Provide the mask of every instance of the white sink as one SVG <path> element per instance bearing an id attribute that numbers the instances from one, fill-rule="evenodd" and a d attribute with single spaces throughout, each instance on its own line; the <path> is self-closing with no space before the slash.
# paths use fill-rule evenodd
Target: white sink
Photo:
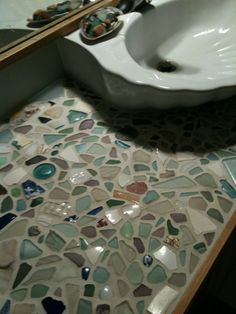
<path id="1" fill-rule="evenodd" d="M 123 27 L 115 37 L 90 45 L 83 42 L 77 31 L 67 36 L 65 41 L 61 43 L 63 58 L 67 69 L 74 77 L 88 85 L 110 102 L 121 107 L 139 108 L 149 106 L 159 108 L 168 108 L 176 106 L 192 106 L 212 101 L 217 101 L 231 96 L 236 93 L 236 0 L 153 0 L 150 7 L 148 7 L 141 13 L 134 12 L 119 17 L 123 22 Z M 175 66 L 174 72 L 161 72 L 160 64 L 164 59 L 170 62 Z M 80 54 L 75 53 L 77 44 L 80 48 Z M 68 64 L 73 61 L 73 65 Z"/>

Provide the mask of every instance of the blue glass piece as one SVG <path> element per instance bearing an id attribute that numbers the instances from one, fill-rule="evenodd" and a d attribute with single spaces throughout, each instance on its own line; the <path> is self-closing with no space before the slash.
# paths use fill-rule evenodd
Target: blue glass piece
<path id="1" fill-rule="evenodd" d="M 16 215 L 11 213 L 8 213 L 4 215 L 5 216 L 0 217 L 0 230 L 4 228 L 7 225 L 13 220 L 17 217 Z"/>
<path id="2" fill-rule="evenodd" d="M 66 308 L 63 302 L 58 300 L 56 300 L 51 297 L 47 297 L 42 300 L 42 304 L 47 314 L 53 314 L 57 313 L 58 314 L 62 314 Z"/>
<path id="3" fill-rule="evenodd" d="M 29 199 L 33 197 L 36 196 L 41 193 L 45 192 L 45 191 L 42 187 L 38 185 L 34 182 L 30 180 L 28 180 L 22 183 L 23 190 L 25 194 L 25 196 L 28 200 Z"/>
<path id="4" fill-rule="evenodd" d="M 143 264 L 148 267 L 150 267 L 151 266 L 153 262 L 153 258 L 149 255 L 145 255 L 143 258 Z"/>
<path id="5" fill-rule="evenodd" d="M 210 153 L 206 156 L 209 160 L 214 161 L 219 160 L 218 156 L 217 155 L 213 153 Z"/>
<path id="6" fill-rule="evenodd" d="M 9 132 L 11 131 L 7 129 L 0 132 L 0 143 L 9 143 L 13 138 L 13 136 L 11 132 Z"/>
<path id="7" fill-rule="evenodd" d="M 10 310 L 11 302 L 10 300 L 7 300 L 3 306 L 0 311 L 0 314 L 10 314 Z"/>
<path id="8" fill-rule="evenodd" d="M 33 175 L 38 179 L 42 180 L 47 179 L 54 175 L 56 171 L 56 167 L 52 164 L 48 163 L 43 163 L 39 165 L 33 170 Z"/>
<path id="9" fill-rule="evenodd" d="M 64 221 L 66 221 L 74 223 L 79 219 L 79 216 L 75 215 L 71 215 L 71 216 L 65 218 Z"/>
<path id="10" fill-rule="evenodd" d="M 233 187 L 227 180 L 223 179 L 221 180 L 220 181 L 222 190 L 227 194 L 233 199 L 236 198 L 236 191 Z"/>
<path id="11" fill-rule="evenodd" d="M 103 207 L 101 206 L 99 207 L 98 207 L 92 210 L 87 213 L 89 215 L 96 216 L 99 212 L 103 210 Z"/>
<path id="12" fill-rule="evenodd" d="M 82 278 L 85 280 L 87 280 L 89 276 L 91 270 L 90 267 L 83 267 L 81 271 Z"/>
<path id="13" fill-rule="evenodd" d="M 126 149 L 130 148 L 130 144 L 129 146 L 128 144 L 123 142 L 124 141 L 119 140 L 115 140 L 115 144 L 119 147 Z"/>
<path id="14" fill-rule="evenodd" d="M 152 168 L 155 170 L 153 171 L 158 171 L 158 168 L 157 161 L 153 161 L 152 164 Z"/>

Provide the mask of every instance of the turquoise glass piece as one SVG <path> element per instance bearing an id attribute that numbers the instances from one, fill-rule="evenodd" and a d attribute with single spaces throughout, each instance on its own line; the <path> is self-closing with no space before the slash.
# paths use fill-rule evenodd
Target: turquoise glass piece
<path id="1" fill-rule="evenodd" d="M 155 186 L 159 188 L 172 189 L 190 188 L 194 187 L 196 184 L 191 180 L 188 177 L 182 176 L 167 180 L 163 182 L 155 184 Z"/>
<path id="2" fill-rule="evenodd" d="M 138 314 L 144 314 L 145 306 L 145 302 L 143 301 L 139 301 L 139 303 L 138 301 L 136 305 L 137 313 Z"/>
<path id="3" fill-rule="evenodd" d="M 42 250 L 39 248 L 29 240 L 26 239 L 22 241 L 20 249 L 20 257 L 23 261 L 24 260 L 40 256 L 42 254 Z"/>
<path id="4" fill-rule="evenodd" d="M 212 161 L 214 161 L 219 160 L 218 156 L 214 153 L 210 153 L 205 157 Z"/>
<path id="5" fill-rule="evenodd" d="M 142 164 L 135 164 L 134 166 L 134 170 L 135 172 L 144 171 L 150 171 L 150 167 L 146 165 Z"/>
<path id="6" fill-rule="evenodd" d="M 217 187 L 215 180 L 212 175 L 211 175 L 207 173 L 204 173 L 200 175 L 195 178 L 195 181 L 199 184 L 206 187 L 215 188 Z"/>
<path id="7" fill-rule="evenodd" d="M 148 191 L 146 195 L 143 199 L 143 201 L 145 204 L 149 204 L 159 199 L 160 198 L 159 194 L 155 191 L 154 190 L 152 191 Z"/>
<path id="8" fill-rule="evenodd" d="M 121 148 L 126 149 L 130 148 L 130 145 L 120 140 L 115 140 L 115 145 Z"/>
<path id="9" fill-rule="evenodd" d="M 222 190 L 229 196 L 233 199 L 236 198 L 236 191 L 233 187 L 227 180 L 223 179 L 221 180 L 220 181 Z"/>
<path id="10" fill-rule="evenodd" d="M 104 184 L 107 190 L 110 192 L 113 190 L 114 184 L 111 182 L 105 182 Z"/>
<path id="11" fill-rule="evenodd" d="M 75 101 L 74 99 L 68 99 L 64 101 L 63 104 L 65 106 L 73 106 L 73 105 Z"/>
<path id="12" fill-rule="evenodd" d="M 66 135 L 62 134 L 44 134 L 43 137 L 46 144 L 49 145 L 59 140 L 63 139 Z"/>
<path id="13" fill-rule="evenodd" d="M 186 261 L 186 257 L 187 255 L 185 250 L 181 250 L 183 251 L 180 251 L 179 255 L 181 266 L 184 266 Z"/>
<path id="14" fill-rule="evenodd" d="M 99 138 L 99 137 L 94 135 L 92 136 L 87 136 L 82 138 L 82 143 L 85 143 L 98 142 Z"/>
<path id="15" fill-rule="evenodd" d="M 161 246 L 161 242 L 158 240 L 154 238 L 150 238 L 148 247 L 148 251 L 151 252 L 157 249 Z"/>
<path id="16" fill-rule="evenodd" d="M 75 145 L 75 148 L 78 153 L 82 154 L 86 152 L 87 148 L 87 144 L 85 143 L 80 143 L 82 144 Z"/>
<path id="17" fill-rule="evenodd" d="M 113 239 L 108 242 L 108 245 L 113 248 L 118 249 L 119 248 L 118 239 L 119 238 L 115 237 Z"/>
<path id="18" fill-rule="evenodd" d="M 103 127 L 94 127 L 91 133 L 96 134 L 103 134 L 105 130 L 105 128 Z"/>
<path id="19" fill-rule="evenodd" d="M 1 208 L 0 212 L 3 213 L 10 211 L 13 207 L 13 201 L 11 197 L 9 196 L 7 196 L 7 197 L 3 199 L 1 206 Z"/>
<path id="20" fill-rule="evenodd" d="M 44 297 L 47 293 L 49 289 L 49 287 L 45 285 L 41 284 L 36 284 L 32 287 L 31 292 L 31 297 L 34 298 L 39 298 Z"/>
<path id="21" fill-rule="evenodd" d="M 196 167 L 192 169 L 189 171 L 190 176 L 191 175 L 196 175 L 204 171 L 199 167 Z"/>
<path id="22" fill-rule="evenodd" d="M 128 239 L 132 239 L 134 232 L 134 230 L 132 224 L 128 221 L 126 221 L 123 225 L 120 230 L 120 234 L 124 237 Z"/>
<path id="23" fill-rule="evenodd" d="M 140 223 L 139 226 L 139 236 L 144 238 L 148 238 L 150 234 L 152 227 L 152 225 L 147 223 Z"/>
<path id="24" fill-rule="evenodd" d="M 26 298 L 27 292 L 27 288 L 23 288 L 21 289 L 15 290 L 10 293 L 11 298 L 15 300 L 16 301 L 22 301 Z M 1 314 L 1 310 L 0 312 Z"/>
<path id="25" fill-rule="evenodd" d="M 0 143 L 8 143 L 13 139 L 13 135 L 10 130 L 6 130 L 8 129 L 1 131 L 0 134 Z"/>
<path id="26" fill-rule="evenodd" d="M 209 164 L 209 160 L 207 159 L 200 159 L 200 163 L 203 165 Z"/>
<path id="27" fill-rule="evenodd" d="M 68 134 L 72 133 L 74 129 L 72 128 L 65 128 L 67 129 L 60 130 L 59 133 L 62 134 Z"/>
<path id="28" fill-rule="evenodd" d="M 157 161 L 153 161 L 152 163 L 152 167 L 154 171 L 158 171 L 158 168 Z"/>
<path id="29" fill-rule="evenodd" d="M 86 239 L 80 238 L 80 248 L 83 250 L 87 250 L 89 244 Z"/>
<path id="30" fill-rule="evenodd" d="M 76 314 L 80 314 L 84 313 L 89 314 L 93 314 L 92 302 L 88 300 L 80 298 Z"/>
<path id="31" fill-rule="evenodd" d="M 50 230 L 49 233 L 46 238 L 45 242 L 48 247 L 53 251 L 59 251 L 64 247 L 65 243 L 64 239 L 58 235 L 58 234 L 53 231 Z"/>
<path id="32" fill-rule="evenodd" d="M 162 282 L 166 280 L 167 278 L 167 276 L 165 270 L 160 266 L 158 265 L 154 267 L 149 273 L 147 277 L 148 282 L 152 283 L 153 284 L 161 283 Z"/>
<path id="33" fill-rule="evenodd" d="M 107 270 L 106 268 L 102 267 L 98 267 L 94 270 L 93 275 L 93 280 L 98 283 L 106 283 L 108 280 L 110 276 L 110 274 Z"/>
<path id="34" fill-rule="evenodd" d="M 87 196 L 85 196 L 76 200 L 76 211 L 79 213 L 89 209 L 91 205 L 92 201 L 91 202 L 91 198 L 88 194 Z"/>
<path id="35" fill-rule="evenodd" d="M 0 160 L 0 168 L 5 165 L 8 161 L 8 158 L 6 157 L 2 157 L 1 155 Z"/>
<path id="36" fill-rule="evenodd" d="M 224 223 L 224 219 L 222 215 L 219 210 L 218 210 L 214 208 L 210 208 L 207 212 L 208 216 L 210 216 L 210 217 L 215 219 L 216 220 L 221 223 Z"/>
<path id="37" fill-rule="evenodd" d="M 54 229 L 60 233 L 67 237 L 74 237 L 78 236 L 79 232 L 77 228 L 77 227 L 74 226 L 74 225 L 66 223 L 58 223 L 60 224 L 53 225 Z"/>
<path id="38" fill-rule="evenodd" d="M 105 156 L 101 157 L 100 157 L 94 160 L 93 164 L 96 166 L 101 166 L 103 163 L 105 159 Z"/>
<path id="39" fill-rule="evenodd" d="M 91 243 L 92 246 L 96 247 L 100 246 L 101 247 L 105 247 L 106 245 L 106 241 L 102 238 L 100 238 Z"/>
<path id="40" fill-rule="evenodd" d="M 47 163 L 43 163 L 39 165 L 33 170 L 33 175 L 38 179 L 42 180 L 47 179 L 51 177 L 55 174 L 56 170 L 56 168 L 53 164 Z"/>
<path id="41" fill-rule="evenodd" d="M 138 262 L 132 262 L 134 263 L 130 264 L 126 272 L 126 275 L 131 284 L 137 284 L 142 283 L 143 279 L 143 272 Z"/>
<path id="42" fill-rule="evenodd" d="M 232 179 L 235 184 L 236 184 L 236 157 L 233 158 L 225 159 L 224 158 L 223 163 L 224 165 Z"/>
<path id="43" fill-rule="evenodd" d="M 47 281 L 51 280 L 56 271 L 56 267 L 49 267 L 51 268 L 46 268 L 35 271 L 29 279 L 25 283 L 24 281 L 24 285 L 29 285 L 35 282 L 42 281 Z"/>
<path id="44" fill-rule="evenodd" d="M 197 252 L 201 254 L 205 253 L 207 249 L 205 243 L 201 242 L 196 244 L 192 247 L 197 251 Z"/>
<path id="45" fill-rule="evenodd" d="M 67 117 L 70 123 L 74 123 L 79 121 L 87 117 L 87 113 L 86 113 L 79 111 L 73 110 L 69 110 L 69 113 Z"/>
<path id="46" fill-rule="evenodd" d="M 157 227 L 158 226 L 162 224 L 165 220 L 163 217 L 160 217 L 157 222 L 155 226 Z"/>
<path id="47" fill-rule="evenodd" d="M 178 163 L 178 162 L 174 160 L 169 160 L 171 161 L 168 161 L 167 165 L 167 169 L 178 169 L 179 164 Z"/>
<path id="48" fill-rule="evenodd" d="M 102 155 L 106 154 L 107 151 L 105 147 L 100 144 L 94 143 L 87 151 L 88 154 Z"/>
<path id="49" fill-rule="evenodd" d="M 226 150 L 220 150 L 216 152 L 217 155 L 222 158 L 228 157 L 232 157 L 233 155 L 235 158 L 235 152 L 233 152 Z"/>

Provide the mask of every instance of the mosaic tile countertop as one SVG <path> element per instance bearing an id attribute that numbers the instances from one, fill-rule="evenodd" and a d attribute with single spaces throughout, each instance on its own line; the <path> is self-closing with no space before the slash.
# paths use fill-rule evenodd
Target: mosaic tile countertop
<path id="1" fill-rule="evenodd" d="M 35 313 L 118 314 L 169 313 L 189 286 L 191 280 L 211 249 L 235 210 L 236 156 L 236 120 L 235 97 L 221 105 L 213 104 L 202 107 L 161 112 L 125 113 L 105 106 L 99 98 L 67 82 L 57 88 L 58 95 L 43 94 L 10 119 L 9 123 L 2 125 L 0 131 L 0 313 L 27 314 Z"/>

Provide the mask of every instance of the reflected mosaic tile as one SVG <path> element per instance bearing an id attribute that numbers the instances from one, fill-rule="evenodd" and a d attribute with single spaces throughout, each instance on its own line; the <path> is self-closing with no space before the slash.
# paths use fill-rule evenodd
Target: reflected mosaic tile
<path id="1" fill-rule="evenodd" d="M 43 100 L 37 99 L 11 118 L 9 122 L 0 128 L 0 313 L 18 313 L 31 314 L 40 313 L 99 314 L 118 313 L 170 313 L 182 295 L 235 210 L 235 162 L 236 158 L 235 127 L 236 112 L 233 99 L 226 101 L 224 105 L 182 109 L 165 112 L 124 113 L 104 105 L 102 100 L 82 88 L 78 89 L 73 82 L 64 84 L 64 97 Z"/>

